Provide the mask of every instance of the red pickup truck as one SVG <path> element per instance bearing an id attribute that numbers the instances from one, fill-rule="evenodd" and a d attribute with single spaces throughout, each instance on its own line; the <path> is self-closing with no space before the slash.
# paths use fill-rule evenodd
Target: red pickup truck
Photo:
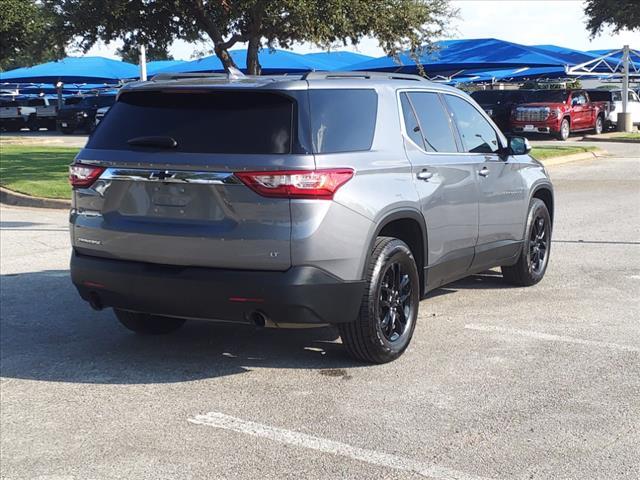
<path id="1" fill-rule="evenodd" d="M 571 132 L 589 130 L 593 130 L 597 135 L 603 132 L 604 121 L 607 117 L 609 106 L 608 102 L 592 102 L 587 92 L 583 90 L 561 90 L 547 89 L 531 91 L 526 95 L 526 103 L 520 104 L 512 109 L 510 128 L 512 132 L 527 133 L 543 133 L 553 135 L 562 140 L 566 140 Z"/>

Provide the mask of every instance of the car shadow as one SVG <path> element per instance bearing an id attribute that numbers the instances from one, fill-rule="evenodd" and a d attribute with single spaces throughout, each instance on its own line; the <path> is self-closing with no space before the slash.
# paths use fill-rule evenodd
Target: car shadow
<path id="1" fill-rule="evenodd" d="M 434 298 L 440 296 L 458 292 L 459 290 L 480 289 L 502 289 L 517 288 L 517 286 L 510 284 L 504 280 L 501 273 L 495 270 L 488 270 L 472 275 L 430 291 L 424 299 Z"/>
<path id="2" fill-rule="evenodd" d="M 337 329 L 330 327 L 297 330 L 277 329 L 260 329 L 253 326 L 225 323 L 191 321 L 172 335 L 156 336 L 135 335 L 119 324 L 111 310 L 93 311 L 79 296 L 71 283 L 68 269 L 0 275 L 0 373 L 2 377 L 43 381 L 104 384 L 139 384 L 184 382 L 239 374 L 258 368 L 317 369 L 321 374 L 347 377 L 346 369 L 365 365 L 350 358 L 340 342 Z M 431 292 L 427 298 L 473 288 L 509 288 L 498 272 L 488 271 L 464 279 Z"/>
<path id="3" fill-rule="evenodd" d="M 297 330 L 259 329 L 253 326 L 222 323 L 190 321 L 179 331 L 166 336 L 143 336 L 132 333 L 119 324 L 111 310 L 95 312 L 78 296 L 65 269 L 31 273 L 4 275 L 0 276 L 0 372 L 2 377 L 43 381 L 107 384 L 137 384 L 183 382 L 239 374 L 258 368 L 318 369 L 321 374 L 340 376 L 345 369 L 364 365 L 349 357 L 340 342 L 337 330 L 331 327 Z"/>

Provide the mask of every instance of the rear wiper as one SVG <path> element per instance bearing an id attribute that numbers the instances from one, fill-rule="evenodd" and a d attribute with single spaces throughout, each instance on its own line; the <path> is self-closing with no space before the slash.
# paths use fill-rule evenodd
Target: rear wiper
<path id="1" fill-rule="evenodd" d="M 176 148 L 178 144 L 176 140 L 169 136 L 141 136 L 139 137 L 135 137 L 128 140 L 127 143 L 132 146 L 158 147 L 161 148 Z"/>

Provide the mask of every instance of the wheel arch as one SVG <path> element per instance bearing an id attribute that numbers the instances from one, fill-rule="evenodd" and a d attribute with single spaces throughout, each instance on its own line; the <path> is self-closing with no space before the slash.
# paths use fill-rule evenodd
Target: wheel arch
<path id="1" fill-rule="evenodd" d="M 554 198 L 553 191 L 550 185 L 543 184 L 534 188 L 533 193 L 532 191 L 531 199 L 535 198 L 539 199 L 544 202 L 549 212 L 552 224 L 554 220 Z"/>
<path id="2" fill-rule="evenodd" d="M 428 239 L 426 222 L 421 212 L 413 209 L 403 209 L 401 210 L 396 210 L 386 214 L 381 220 L 377 222 L 376 227 L 370 240 L 365 265 L 365 270 L 369 262 L 370 256 L 378 236 L 388 236 L 400 239 L 408 245 L 415 259 L 420 281 L 421 292 L 424 292 L 425 284 L 425 277 L 424 270 L 428 263 Z"/>

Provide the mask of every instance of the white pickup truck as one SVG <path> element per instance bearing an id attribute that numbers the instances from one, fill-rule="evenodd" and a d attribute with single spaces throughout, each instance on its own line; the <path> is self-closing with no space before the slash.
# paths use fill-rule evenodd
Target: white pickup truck
<path id="1" fill-rule="evenodd" d="M 605 119 L 606 127 L 615 128 L 617 124 L 617 114 L 622 111 L 623 107 L 622 102 L 622 89 L 593 89 L 588 91 L 590 98 L 609 102 L 610 106 L 609 113 Z M 640 124 L 640 98 L 636 92 L 629 90 L 628 95 L 627 110 L 631 115 L 633 124 Z"/>
<path id="2" fill-rule="evenodd" d="M 0 99 L 0 129 L 15 133 L 23 128 L 37 129 L 36 108 L 34 107 L 23 105 L 24 101 L 20 101 L 19 97 L 5 97 Z"/>
<path id="3" fill-rule="evenodd" d="M 30 130 L 45 128 L 48 130 L 56 130 L 56 122 L 58 110 L 57 105 L 57 99 L 53 97 L 40 96 L 38 97 L 30 97 L 21 102 L 28 107 L 34 107 L 36 110 L 36 116 L 35 125 L 29 125 Z"/>

